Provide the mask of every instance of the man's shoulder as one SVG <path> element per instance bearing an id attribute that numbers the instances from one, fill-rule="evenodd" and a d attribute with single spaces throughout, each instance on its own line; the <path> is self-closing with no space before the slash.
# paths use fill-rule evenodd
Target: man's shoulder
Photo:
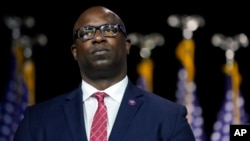
<path id="1" fill-rule="evenodd" d="M 144 93 L 145 100 L 147 100 L 151 103 L 154 103 L 155 106 L 159 106 L 160 109 L 162 107 L 164 109 L 174 109 L 185 108 L 185 106 L 178 103 L 173 100 L 162 96 L 152 92 L 147 92 L 149 91 L 142 90 L 142 93 Z"/>
<path id="2" fill-rule="evenodd" d="M 69 99 L 71 99 L 78 95 L 78 94 L 80 91 L 79 92 L 79 88 L 77 88 L 68 92 L 63 93 L 59 95 L 53 97 L 49 99 L 42 101 L 31 106 L 29 106 L 29 109 L 33 109 L 31 110 L 34 111 L 47 110 L 59 107 L 66 101 Z"/>

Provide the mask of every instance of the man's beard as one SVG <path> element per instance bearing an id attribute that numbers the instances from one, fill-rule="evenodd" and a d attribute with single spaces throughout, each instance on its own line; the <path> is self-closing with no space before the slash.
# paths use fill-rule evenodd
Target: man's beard
<path id="1" fill-rule="evenodd" d="M 123 67 L 123 63 L 119 62 L 114 62 L 108 65 L 106 64 L 107 65 L 102 65 L 98 66 L 88 65 L 83 68 L 85 68 L 83 73 L 90 79 L 94 80 L 105 79 L 113 78 L 119 75 L 122 71 Z"/>

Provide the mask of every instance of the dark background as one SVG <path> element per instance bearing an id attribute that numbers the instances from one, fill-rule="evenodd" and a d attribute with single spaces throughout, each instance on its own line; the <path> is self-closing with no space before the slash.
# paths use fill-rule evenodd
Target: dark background
<path id="1" fill-rule="evenodd" d="M 161 47 L 156 47 L 152 52 L 151 58 L 154 60 L 154 92 L 159 95 L 169 99 L 175 101 L 175 95 L 177 79 L 177 72 L 179 68 L 179 62 L 175 55 L 175 48 L 182 38 L 182 33 L 180 29 L 169 27 L 166 21 L 168 17 L 173 14 L 186 15 L 197 14 L 201 16 L 205 19 L 205 26 L 200 28 L 194 32 L 193 38 L 196 44 L 195 59 L 196 72 L 195 76 L 195 80 L 197 87 L 197 93 L 203 110 L 203 114 L 205 122 L 205 129 L 209 135 L 212 130 L 212 126 L 216 119 L 216 115 L 222 103 L 225 92 L 225 76 L 222 71 L 222 67 L 225 62 L 225 54 L 224 50 L 214 47 L 211 43 L 211 37 L 216 33 L 220 33 L 226 36 L 235 36 L 236 34 L 245 33 L 250 38 L 249 24 L 250 26 L 249 15 L 250 9 L 246 7 L 246 3 L 239 2 L 233 3 L 228 2 L 220 5 L 214 2 L 208 2 L 196 3 L 191 1 L 183 2 L 158 2 L 154 0 L 149 2 L 121 1 L 102 1 L 78 1 L 62 2 L 60 1 L 51 3 L 42 1 L 29 2 L 2 1 L 0 5 L 0 21 L 0 46 L 1 50 L 0 57 L 0 67 L 1 65 L 0 80 L 1 94 L 3 97 L 4 88 L 6 87 L 9 77 L 10 64 L 9 60 L 11 41 L 11 32 L 4 23 L 5 16 L 17 16 L 22 17 L 31 16 L 35 18 L 36 24 L 32 29 L 22 28 L 22 33 L 28 35 L 32 38 L 41 33 L 46 35 L 48 39 L 48 43 L 44 48 L 37 45 L 33 45 L 33 57 L 36 67 L 36 101 L 38 103 L 71 90 L 78 86 L 80 81 L 80 75 L 78 67 L 71 54 L 70 48 L 72 41 L 72 30 L 74 22 L 85 8 L 91 5 L 104 5 L 116 12 L 124 21 L 127 26 L 127 33 L 137 32 L 145 35 L 150 33 L 157 32 L 163 35 L 165 39 L 165 44 Z M 241 86 L 241 90 L 245 99 L 246 112 L 250 113 L 250 88 L 249 90 L 250 77 L 248 74 L 250 70 L 249 62 L 250 58 L 250 50 L 248 46 L 247 48 L 240 48 L 236 53 L 235 59 L 239 64 L 239 70 L 243 79 Z M 134 83 L 137 77 L 136 66 L 140 62 L 139 49 L 137 46 L 133 46 L 128 59 L 128 75 Z"/>

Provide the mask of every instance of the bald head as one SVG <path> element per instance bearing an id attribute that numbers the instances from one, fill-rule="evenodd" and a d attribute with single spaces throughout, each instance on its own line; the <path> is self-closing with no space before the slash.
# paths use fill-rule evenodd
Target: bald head
<path id="1" fill-rule="evenodd" d="M 79 28 L 83 26 L 98 26 L 102 24 L 111 24 L 109 23 L 115 24 L 119 24 L 123 26 L 125 29 L 125 26 L 121 18 L 115 13 L 109 9 L 105 7 L 101 6 L 95 6 L 87 9 L 80 15 L 76 22 L 74 26 L 74 31 Z"/>

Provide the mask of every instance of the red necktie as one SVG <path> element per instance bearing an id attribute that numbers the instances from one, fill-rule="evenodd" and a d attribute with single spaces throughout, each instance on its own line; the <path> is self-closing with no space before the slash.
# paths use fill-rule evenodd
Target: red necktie
<path id="1" fill-rule="evenodd" d="M 104 97 L 107 95 L 103 92 L 98 92 L 94 94 L 94 97 L 97 99 L 98 103 L 98 107 L 93 119 L 91 130 L 90 139 L 90 141 L 107 141 L 107 110 L 104 101 Z"/>

